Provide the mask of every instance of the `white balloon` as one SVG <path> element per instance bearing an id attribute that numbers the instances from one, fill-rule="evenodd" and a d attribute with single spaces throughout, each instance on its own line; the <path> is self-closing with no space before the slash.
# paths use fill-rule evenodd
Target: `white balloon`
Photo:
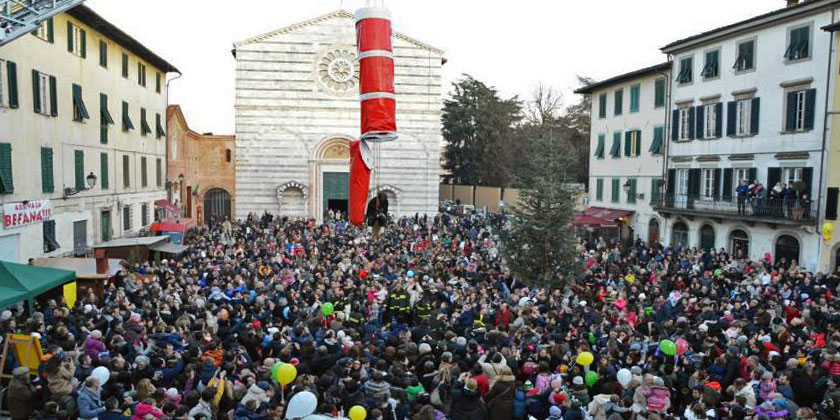
<path id="1" fill-rule="evenodd" d="M 626 368 L 619 370 L 617 373 L 617 379 L 620 384 L 624 387 L 626 388 L 632 380 L 632 373 L 627 369 Z"/>
<path id="2" fill-rule="evenodd" d="M 316 395 L 308 391 L 304 391 L 294 395 L 289 401 L 286 414 L 286 419 L 304 418 L 314 413 L 317 407 L 317 399 Z"/>
<path id="3" fill-rule="evenodd" d="M 90 375 L 99 379 L 100 386 L 105 385 L 108 381 L 110 376 L 110 372 L 108 368 L 103 366 L 95 368 Z"/>

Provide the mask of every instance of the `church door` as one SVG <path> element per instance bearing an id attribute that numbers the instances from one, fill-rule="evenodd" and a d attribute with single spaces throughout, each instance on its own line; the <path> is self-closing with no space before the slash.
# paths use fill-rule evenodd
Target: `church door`
<path id="1" fill-rule="evenodd" d="M 323 199 L 324 217 L 326 217 L 329 210 L 340 211 L 342 215 L 346 215 L 349 208 L 349 172 L 323 172 Z"/>

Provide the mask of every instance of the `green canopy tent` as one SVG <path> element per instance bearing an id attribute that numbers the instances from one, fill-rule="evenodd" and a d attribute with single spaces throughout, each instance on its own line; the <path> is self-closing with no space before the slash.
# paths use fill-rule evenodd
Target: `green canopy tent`
<path id="1" fill-rule="evenodd" d="M 31 310 L 31 300 L 47 291 L 73 281 L 77 274 L 73 271 L 26 265 L 0 261 L 0 310 L 20 301 L 29 300 Z"/>

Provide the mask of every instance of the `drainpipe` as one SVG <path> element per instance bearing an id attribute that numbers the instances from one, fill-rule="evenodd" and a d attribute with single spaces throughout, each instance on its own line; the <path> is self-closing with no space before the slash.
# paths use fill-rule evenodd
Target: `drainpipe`
<path id="1" fill-rule="evenodd" d="M 170 83 L 182 77 L 182 73 L 177 72 L 177 76 L 167 81 L 166 82 L 166 109 L 165 113 L 166 117 L 166 121 L 164 123 L 167 129 L 167 137 L 169 132 L 168 121 L 168 106 L 170 105 L 169 98 L 169 93 Z M 170 155 L 169 151 L 170 145 L 168 139 L 165 139 L 166 147 L 165 145 L 166 151 L 165 150 L 166 155 L 164 160 L 166 164 L 166 167 L 164 173 L 164 179 L 168 180 L 168 160 Z"/>
<path id="2" fill-rule="evenodd" d="M 827 76 L 825 94 L 825 107 L 822 138 L 822 144 L 820 164 L 820 171 L 819 182 L 817 186 L 817 206 L 815 211 L 818 216 L 814 228 L 817 235 L 817 270 L 819 270 L 821 256 L 823 249 L 820 231 L 820 227 L 824 220 L 825 215 L 822 211 L 823 180 L 828 178 L 824 176 L 827 166 L 826 162 L 827 156 L 826 150 L 827 146 L 829 127 L 829 117 L 834 112 L 829 112 L 829 108 L 832 88 L 832 63 L 835 58 L 833 54 L 834 46 L 835 33 L 831 32 L 828 54 Z M 835 12 L 832 8 L 831 15 L 831 22 L 835 23 Z M 829 262 L 829 270 L 831 264 Z"/>
<path id="3" fill-rule="evenodd" d="M 672 92 L 673 84 L 673 56 L 669 52 L 667 61 L 671 66 L 671 71 L 666 74 L 667 81 L 665 120 L 665 124 L 663 136 L 663 169 L 662 178 L 665 182 L 663 183 L 664 189 L 660 197 L 664 197 L 668 190 L 667 183 L 671 181 L 667 179 L 668 169 L 668 162 L 671 140 L 671 134 L 672 130 L 670 126 L 672 122 L 670 119 L 672 112 L 672 100 L 673 96 Z M 669 243 L 667 240 L 667 218 L 661 217 L 662 222 L 660 225 L 660 243 Z"/>

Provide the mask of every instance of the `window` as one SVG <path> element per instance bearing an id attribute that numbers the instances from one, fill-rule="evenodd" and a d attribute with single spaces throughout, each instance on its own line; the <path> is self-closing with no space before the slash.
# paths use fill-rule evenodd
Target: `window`
<path id="1" fill-rule="evenodd" d="M 685 57 L 680 60 L 680 70 L 677 77 L 676 81 L 680 84 L 687 84 L 692 82 L 693 72 L 693 57 Z"/>
<path id="2" fill-rule="evenodd" d="M 660 108 L 665 106 L 666 94 L 666 78 L 660 78 L 655 81 L 655 95 L 654 102 L 655 108 Z"/>
<path id="3" fill-rule="evenodd" d="M 689 236 L 689 228 L 683 221 L 679 221 L 674 224 L 672 232 L 672 243 L 671 245 L 675 247 L 678 246 L 684 247 L 688 246 Z"/>
<path id="4" fill-rule="evenodd" d="M 227 163 L 230 163 L 232 160 L 232 153 L 231 149 L 226 149 L 225 154 L 225 159 Z"/>
<path id="5" fill-rule="evenodd" d="M 612 181 L 612 190 L 611 201 L 614 203 L 619 203 L 620 201 L 620 179 L 618 178 L 613 178 Z"/>
<path id="6" fill-rule="evenodd" d="M 146 66 L 138 61 L 138 84 L 141 86 L 145 87 L 146 85 Z"/>
<path id="7" fill-rule="evenodd" d="M 141 157 L 141 187 L 144 188 L 148 186 L 147 167 L 147 159 L 144 155 L 144 157 Z"/>
<path id="8" fill-rule="evenodd" d="M 595 152 L 594 156 L 597 158 L 601 159 L 604 157 L 605 139 L 605 134 L 599 134 L 598 137 L 598 143 Z"/>
<path id="9" fill-rule="evenodd" d="M 630 113 L 634 113 L 639 111 L 640 103 L 640 90 L 641 86 L 637 84 L 630 88 Z"/>
<path id="10" fill-rule="evenodd" d="M 810 26 L 802 26 L 800 27 L 789 29 L 788 36 L 789 42 L 784 56 L 788 61 L 792 61 L 804 59 L 809 57 L 810 48 L 810 44 L 809 40 L 810 36 Z"/>
<path id="11" fill-rule="evenodd" d="M 4 77 L 6 73 L 6 61 L 0 59 L 0 107 L 7 107 L 8 105 L 7 101 L 8 95 L 8 84 Z"/>
<path id="12" fill-rule="evenodd" d="M 676 169 L 676 176 L 677 180 L 676 185 L 676 194 L 679 196 L 688 196 L 689 187 L 689 169 Z"/>
<path id="13" fill-rule="evenodd" d="M 42 193 L 50 193 L 54 192 L 53 158 L 53 148 L 41 147 L 41 167 L 42 189 Z"/>
<path id="14" fill-rule="evenodd" d="M 156 138 L 160 139 L 161 138 L 166 136 L 166 134 L 162 124 L 162 121 L 161 114 L 157 113 L 156 116 Z"/>
<path id="15" fill-rule="evenodd" d="M 626 132 L 625 137 L 625 156 L 639 156 L 641 151 L 641 131 L 637 130 Z"/>
<path id="16" fill-rule="evenodd" d="M 127 232 L 127 231 L 131 231 L 132 227 L 132 218 L 133 214 L 132 210 L 131 205 L 125 205 L 123 208 L 123 230 Z"/>
<path id="17" fill-rule="evenodd" d="M 162 159 L 158 158 L 156 160 L 156 186 L 161 188 L 162 184 Z"/>
<path id="18" fill-rule="evenodd" d="M 71 22 L 67 22 L 68 51 L 82 58 L 86 58 L 86 31 L 75 25 Z"/>
<path id="19" fill-rule="evenodd" d="M 86 185 L 84 169 L 84 152 L 81 150 L 74 150 L 74 161 L 75 187 L 77 190 L 81 190 L 85 189 Z"/>
<path id="20" fill-rule="evenodd" d="M 55 77 L 41 73 L 36 70 L 32 70 L 33 84 L 33 100 L 34 112 L 47 116 L 57 116 L 56 85 L 56 81 Z"/>
<path id="21" fill-rule="evenodd" d="M 49 18 L 39 24 L 37 29 L 33 33 L 34 35 L 43 40 L 54 44 L 54 25 L 53 18 Z"/>
<path id="22" fill-rule="evenodd" d="M 596 198 L 595 196 L 596 201 L 603 201 L 603 193 L 604 181 L 602 178 L 598 178 L 597 180 L 596 178 Z"/>
<path id="23" fill-rule="evenodd" d="M 704 128 L 703 139 L 713 139 L 717 137 L 716 134 L 718 131 L 717 120 L 718 122 L 718 104 L 711 104 L 703 106 L 704 118 Z"/>
<path id="24" fill-rule="evenodd" d="M 706 251 L 710 251 L 714 249 L 715 245 L 715 233 L 713 227 L 705 223 L 700 229 L 700 248 Z"/>
<path id="25" fill-rule="evenodd" d="M 156 73 L 156 93 L 161 93 L 162 87 L 162 80 L 161 73 L 157 72 Z"/>
<path id="26" fill-rule="evenodd" d="M 786 110 L 785 132 L 805 131 L 812 130 L 814 126 L 815 109 L 816 101 L 816 89 L 809 89 L 805 90 L 787 91 Z"/>
<path id="27" fill-rule="evenodd" d="M 715 195 L 715 185 L 717 181 L 715 174 L 715 169 L 702 169 L 702 197 L 708 199 L 713 199 Z"/>
<path id="28" fill-rule="evenodd" d="M 652 154 L 662 154 L 662 149 L 664 138 L 664 126 L 658 126 L 654 127 L 653 140 L 650 147 L 649 152 Z"/>
<path id="29" fill-rule="evenodd" d="M 599 118 L 604 119 L 602 118 L 606 118 L 607 112 L 607 95 L 608 94 L 604 93 L 599 95 Z"/>
<path id="30" fill-rule="evenodd" d="M 102 67 L 107 69 L 108 65 L 107 53 L 108 53 L 107 43 L 103 40 L 99 40 L 99 65 Z"/>
<path id="31" fill-rule="evenodd" d="M 141 108 L 141 136 L 145 136 L 153 131 L 151 129 L 148 124 L 146 116 L 146 110 L 145 108 Z"/>
<path id="32" fill-rule="evenodd" d="M 122 55 L 122 77 L 124 78 L 128 78 L 129 76 L 129 59 L 128 54 L 127 54 L 123 52 Z"/>
<path id="33" fill-rule="evenodd" d="M 738 43 L 737 48 L 738 54 L 733 69 L 737 72 L 741 72 L 753 70 L 755 65 L 755 40 L 748 40 Z"/>
<path id="34" fill-rule="evenodd" d="M 43 223 L 43 248 L 45 253 L 49 253 L 61 248 L 56 239 L 55 220 L 45 220 Z"/>
<path id="35" fill-rule="evenodd" d="M 618 116 L 623 113 L 623 89 L 620 89 L 614 92 L 614 115 Z"/>
<path id="36" fill-rule="evenodd" d="M 148 225 L 149 223 L 149 204 L 145 203 L 141 205 L 141 223 L 144 227 Z"/>
<path id="37" fill-rule="evenodd" d="M 74 108 L 73 117 L 74 121 L 82 122 L 86 119 L 89 119 L 90 117 L 87 110 L 83 100 L 82 89 L 80 85 L 72 84 L 73 110 Z"/>
<path id="38" fill-rule="evenodd" d="M 114 124 L 114 121 L 108 109 L 108 96 L 102 92 L 100 95 L 100 142 L 103 144 L 107 144 L 108 140 L 108 126 Z"/>
<path id="39" fill-rule="evenodd" d="M 12 163 L 11 144 L 9 143 L 0 143 L 0 194 L 10 194 L 14 192 L 13 171 Z"/>
<path id="40" fill-rule="evenodd" d="M 637 188 L 637 181 L 634 177 L 630 179 L 628 179 L 627 184 L 628 188 L 627 193 L 627 204 L 636 204 Z"/>
<path id="41" fill-rule="evenodd" d="M 749 185 L 753 180 L 750 179 L 750 170 L 747 168 L 735 168 L 734 171 L 735 176 L 734 177 L 734 185 L 736 188 L 740 185 L 741 181 L 745 181 Z"/>
<path id="42" fill-rule="evenodd" d="M 127 155 L 123 155 L 123 169 L 122 173 L 123 177 L 123 188 L 130 188 L 130 157 Z"/>
<path id="43" fill-rule="evenodd" d="M 100 185 L 102 190 L 106 190 L 109 189 L 109 161 L 108 154 L 104 152 L 100 154 Z"/>
<path id="44" fill-rule="evenodd" d="M 0 108 L 5 107 L 15 109 L 19 107 L 18 100 L 17 67 L 15 62 L 0 59 Z"/>
<path id="45" fill-rule="evenodd" d="M 803 180 L 803 168 L 799 167 L 794 168 L 783 168 L 783 180 L 789 185 Z M 771 185 L 770 188 L 774 188 Z"/>
<path id="46" fill-rule="evenodd" d="M 736 111 L 736 135 L 741 136 L 751 135 L 751 128 L 752 100 L 742 100 L 737 102 Z"/>
<path id="47" fill-rule="evenodd" d="M 711 79 L 715 78 L 719 76 L 719 63 L 720 49 L 716 50 L 705 52 L 705 64 L 701 75 L 706 79 Z"/>
<path id="48" fill-rule="evenodd" d="M 610 156 L 615 158 L 620 157 L 620 152 L 622 132 L 615 132 L 614 135 L 613 144 L 610 151 Z"/>
<path id="49" fill-rule="evenodd" d="M 135 129 L 129 115 L 129 106 L 128 102 L 124 101 L 122 103 L 122 125 L 123 131 L 129 131 Z"/>
<path id="50" fill-rule="evenodd" d="M 678 110 L 679 112 L 679 135 L 677 139 L 683 141 L 691 139 L 691 116 L 693 108 L 689 107 L 685 107 Z"/>

